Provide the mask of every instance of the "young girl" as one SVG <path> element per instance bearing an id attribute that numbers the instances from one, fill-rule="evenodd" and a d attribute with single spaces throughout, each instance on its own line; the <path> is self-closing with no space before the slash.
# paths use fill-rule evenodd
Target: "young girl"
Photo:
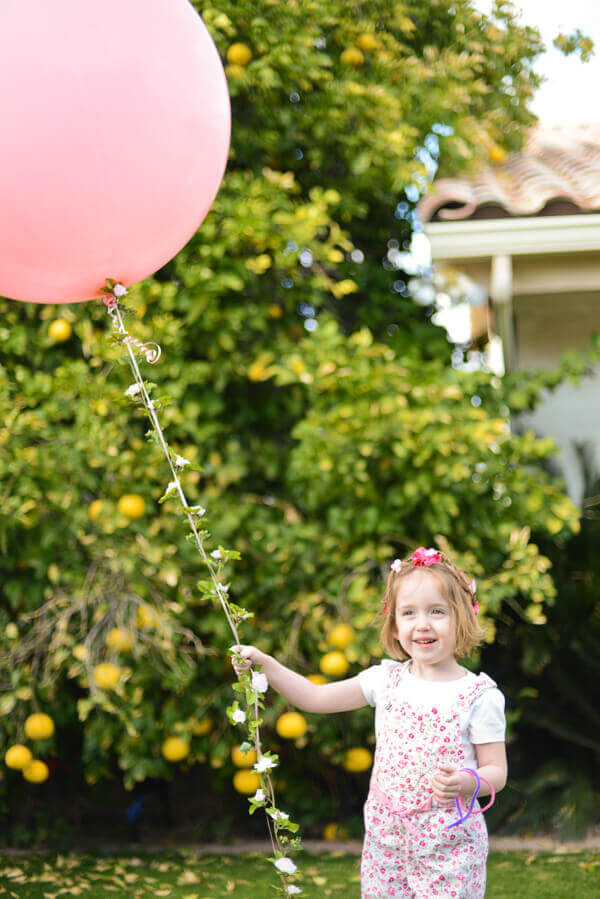
<path id="1" fill-rule="evenodd" d="M 362 899 L 452 897 L 479 899 L 485 895 L 487 844 L 487 830 L 476 800 L 471 815 L 464 817 L 479 784 L 479 795 L 495 795 L 506 783 L 504 698 L 487 674 L 474 675 L 457 662 L 481 642 L 482 632 L 476 617 L 475 584 L 440 551 L 420 548 L 406 559 L 393 561 L 383 600 L 382 646 L 391 658 L 344 681 L 317 686 L 253 646 L 241 646 L 233 665 L 237 672 L 261 664 L 271 686 L 295 706 L 307 712 L 328 713 L 355 709 L 368 704 L 375 706 L 376 749 L 368 795 L 364 808 L 365 833 L 361 869 Z"/>

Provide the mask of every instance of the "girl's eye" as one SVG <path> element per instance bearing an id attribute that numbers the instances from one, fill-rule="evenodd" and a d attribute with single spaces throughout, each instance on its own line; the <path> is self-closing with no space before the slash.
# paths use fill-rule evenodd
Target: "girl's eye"
<path id="1" fill-rule="evenodd" d="M 437 608 L 433 610 L 434 614 L 439 614 L 443 615 L 445 614 L 445 610 L 440 608 Z"/>
<path id="2" fill-rule="evenodd" d="M 405 617 L 409 615 L 413 614 L 412 610 L 403 610 L 401 614 Z"/>

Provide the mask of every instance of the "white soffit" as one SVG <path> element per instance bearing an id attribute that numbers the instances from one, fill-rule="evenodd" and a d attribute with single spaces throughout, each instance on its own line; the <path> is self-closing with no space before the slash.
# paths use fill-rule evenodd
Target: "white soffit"
<path id="1" fill-rule="evenodd" d="M 465 260 L 502 255 L 515 256 L 600 251 L 600 214 L 468 220 L 429 223 L 424 226 L 425 233 L 430 242 L 433 261 L 451 260 Z"/>

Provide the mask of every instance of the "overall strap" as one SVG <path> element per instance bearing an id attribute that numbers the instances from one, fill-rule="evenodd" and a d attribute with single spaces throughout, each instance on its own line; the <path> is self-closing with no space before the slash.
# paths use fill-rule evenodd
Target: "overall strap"
<path id="1" fill-rule="evenodd" d="M 402 662 L 391 668 L 390 672 L 386 680 L 384 691 L 383 704 L 384 708 L 388 706 L 391 700 L 391 696 L 404 676 L 406 672 L 409 661 Z"/>
<path id="2" fill-rule="evenodd" d="M 471 682 L 465 690 L 459 694 L 458 701 L 458 705 L 467 710 L 485 691 L 497 687 L 496 682 L 491 679 L 487 674 L 481 672 L 476 678 L 474 682 Z"/>

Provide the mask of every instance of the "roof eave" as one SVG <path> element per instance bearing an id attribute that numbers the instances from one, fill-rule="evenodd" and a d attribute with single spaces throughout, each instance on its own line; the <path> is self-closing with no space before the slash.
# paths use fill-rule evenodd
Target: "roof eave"
<path id="1" fill-rule="evenodd" d="M 430 222 L 423 227 L 430 242 L 433 261 L 481 259 L 502 255 L 538 255 L 563 253 L 600 251 L 600 213 L 593 214 L 495 219 L 484 219 L 448 222 Z"/>

